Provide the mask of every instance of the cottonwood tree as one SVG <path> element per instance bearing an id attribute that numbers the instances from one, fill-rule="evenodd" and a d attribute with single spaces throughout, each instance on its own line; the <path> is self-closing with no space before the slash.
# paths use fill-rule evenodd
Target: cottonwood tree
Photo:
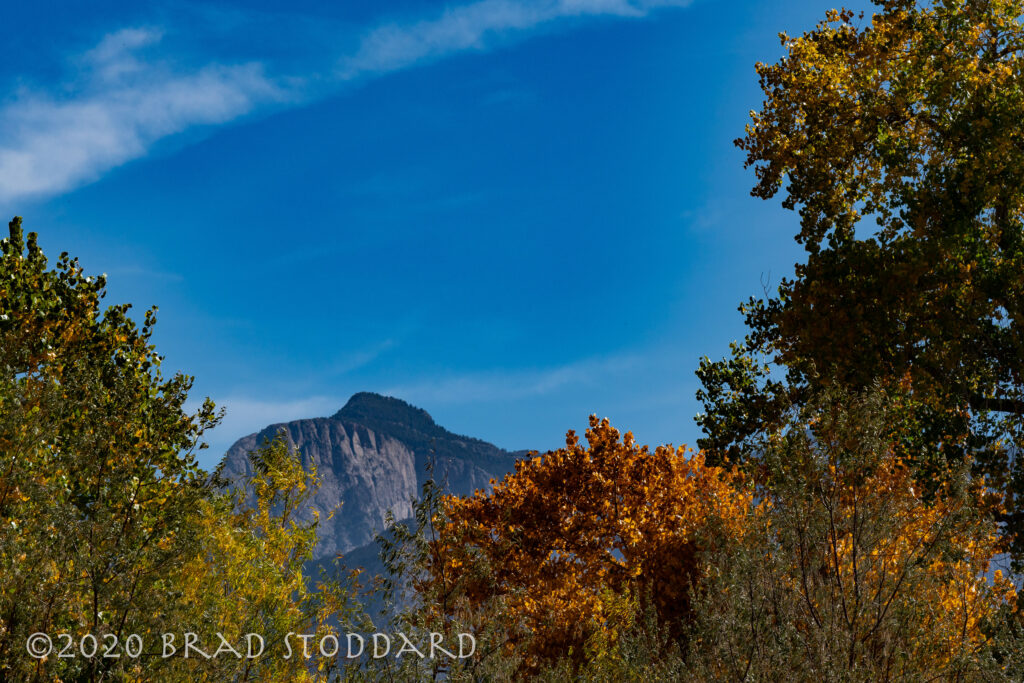
<path id="1" fill-rule="evenodd" d="M 1023 640 L 1012 629 L 1020 623 L 1014 586 L 999 570 L 991 572 L 990 561 L 1003 547 L 995 520 L 988 514 L 990 493 L 963 463 L 927 501 L 909 463 L 899 457 L 890 438 L 890 420 L 899 418 L 881 393 L 854 396 L 832 392 L 794 416 L 786 430 L 767 437 L 762 445 L 757 505 L 748 523 L 750 532 L 738 543 L 721 549 L 695 599 L 697 625 L 691 635 L 688 664 L 697 680 L 759 681 L 778 680 L 781 671 L 787 680 L 885 681 L 900 680 L 1019 680 Z"/>
<path id="2" fill-rule="evenodd" d="M 503 624 L 504 646 L 520 658 L 520 673 L 535 672 L 562 659 L 575 668 L 612 650 L 620 634 L 634 625 L 638 605 L 648 606 L 672 639 L 679 640 L 692 613 L 689 601 L 690 588 L 703 577 L 701 553 L 738 535 L 752 499 L 736 473 L 705 465 L 703 455 L 665 446 L 653 450 L 637 445 L 631 433 L 621 434 L 609 422 L 591 417 L 585 444 L 570 430 L 564 448 L 518 462 L 515 471 L 496 484 L 492 492 L 444 499 L 437 536 L 426 555 L 426 573 L 418 589 L 438 596 L 432 610 L 460 609 Z"/>
<path id="3" fill-rule="evenodd" d="M 174 655 L 163 660 L 160 677 L 165 680 L 301 681 L 332 680 L 344 670 L 346 647 L 345 633 L 361 625 L 362 612 L 354 600 L 357 590 L 353 576 L 313 575 L 306 569 L 316 545 L 319 514 L 314 509 L 309 520 L 310 501 L 320 483 L 315 466 L 305 470 L 299 453 L 290 449 L 281 434 L 248 454 L 248 474 L 235 481 L 217 480 L 224 488 L 199 502 L 198 552 L 167 580 L 180 587 L 182 601 L 187 605 L 173 643 Z M 184 632 L 193 631 L 207 655 L 223 647 L 222 655 L 205 659 L 202 655 L 184 656 Z M 315 636 L 304 640 L 301 634 Z"/>
<path id="4" fill-rule="evenodd" d="M 304 572 L 315 542 L 315 524 L 298 521 L 318 480 L 279 439 L 250 455 L 251 475 L 227 490 L 197 466 L 202 434 L 220 419 L 209 399 L 193 413 L 184 408 L 193 379 L 180 373 L 164 379 L 152 340 L 155 312 L 147 310 L 141 327 L 130 318 L 128 304 L 101 308 L 106 279 L 86 276 L 78 262 L 63 253 L 51 269 L 32 232 L 25 236 L 16 217 L 0 253 L 0 680 L 295 680 L 329 676 L 340 664 L 335 658 L 285 659 L 282 639 L 290 631 L 326 635 L 359 617 L 350 600 L 354 588 L 347 577 L 310 577 Z M 208 654 L 221 645 L 217 632 L 245 654 L 245 634 L 256 633 L 264 639 L 267 655 L 258 660 L 240 659 L 230 652 L 208 659 L 196 653 L 186 661 L 182 647 L 186 630 L 198 635 L 197 645 Z M 50 635 L 54 648 L 47 656 L 32 657 L 26 648 L 29 635 L 38 632 Z M 163 634 L 175 634 L 178 655 L 164 657 Z"/>
<path id="5" fill-rule="evenodd" d="M 748 458 L 750 441 L 781 423 L 789 405 L 804 404 L 834 383 L 857 392 L 879 381 L 894 391 L 907 388 L 916 405 L 917 432 L 906 432 L 905 453 L 917 458 L 923 482 L 938 486 L 952 464 L 969 454 L 974 467 L 1003 495 L 1003 521 L 1018 560 L 1024 556 L 1024 459 L 1018 457 L 1024 423 L 1024 25 L 1024 4 L 1018 0 L 876 0 L 877 11 L 869 17 L 834 10 L 814 29 L 798 37 L 780 35 L 786 53 L 777 63 L 756 65 L 766 99 L 737 143 L 758 177 L 752 195 L 766 199 L 781 194 L 783 206 L 799 213 L 797 240 L 806 248 L 807 260 L 770 295 L 741 306 L 751 333 L 722 361 L 703 360 L 698 371 L 704 412 L 697 418 L 707 435 L 700 443 L 714 460 Z"/>
<path id="6" fill-rule="evenodd" d="M 165 379 L 159 369 L 161 359 L 150 342 L 156 315 L 148 310 L 140 327 L 130 317 L 128 304 L 101 308 L 105 278 L 85 276 L 77 261 L 63 254 L 51 270 L 33 232 L 24 237 L 20 219 L 14 218 L 0 256 L 0 677 L 16 680 L 64 678 L 96 681 L 110 669 L 142 671 L 141 660 L 86 657 L 31 659 L 26 652 L 26 637 L 34 632 L 69 633 L 76 642 L 87 632 L 102 640 L 174 630 L 178 589 L 164 579 L 194 553 L 197 505 L 206 495 L 205 477 L 194 459 L 203 432 L 217 422 L 213 404 L 207 401 L 193 414 L 184 408 L 192 380 L 181 373 Z"/>

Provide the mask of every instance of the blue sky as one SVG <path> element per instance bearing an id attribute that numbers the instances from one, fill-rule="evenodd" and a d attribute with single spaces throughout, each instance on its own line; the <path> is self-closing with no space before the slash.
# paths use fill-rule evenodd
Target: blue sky
<path id="1" fill-rule="evenodd" d="M 208 395 L 229 411 L 202 462 L 210 466 L 235 439 L 273 422 L 334 413 L 357 390 L 381 391 L 423 406 L 445 427 L 513 448 L 557 448 L 568 428 L 582 429 L 590 412 L 605 416 L 646 443 L 695 443 L 695 369 L 701 356 L 721 357 L 744 330 L 735 306 L 790 272 L 802 253 L 792 238 L 796 217 L 778 204 L 748 197 L 753 178 L 732 143 L 761 99 L 753 64 L 780 56 L 778 31 L 806 31 L 832 6 L 804 1 L 516 0 L 363 2 L 257 1 L 155 4 L 100 1 L 10 3 L 2 10 L 8 31 L 0 67 L 0 211 L 20 215 L 52 256 L 64 250 L 80 257 L 88 272 L 109 274 L 108 301 L 160 306 L 155 340 L 166 368 L 196 375 L 195 396 Z"/>

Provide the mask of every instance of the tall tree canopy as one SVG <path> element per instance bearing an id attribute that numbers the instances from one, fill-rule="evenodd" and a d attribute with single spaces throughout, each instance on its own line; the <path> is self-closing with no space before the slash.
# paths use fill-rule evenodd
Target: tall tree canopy
<path id="1" fill-rule="evenodd" d="M 129 317 L 127 304 L 101 309 L 105 278 L 85 276 L 77 261 L 62 253 L 55 269 L 50 269 L 33 232 L 24 237 L 19 217 L 13 220 L 0 259 L 0 614 L 0 675 L 27 681 L 29 668 L 45 666 L 24 653 L 27 635 L 36 632 L 123 636 L 174 630 L 175 587 L 163 579 L 192 552 L 196 502 L 205 495 L 205 478 L 194 457 L 202 431 L 217 421 L 209 401 L 194 415 L 183 408 L 192 379 L 180 374 L 165 380 L 158 369 L 161 361 L 150 341 L 155 312 L 148 310 L 141 328 Z M 117 659 L 61 659 L 63 677 L 100 678 L 103 669 L 122 665 Z"/>
<path id="2" fill-rule="evenodd" d="M 16 217 L 0 254 L 0 680 L 302 680 L 314 674 L 303 659 L 283 660 L 281 639 L 289 631 L 326 633 L 350 613 L 349 584 L 337 581 L 315 593 L 302 568 L 312 555 L 316 525 L 295 522 L 317 482 L 315 472 L 307 472 L 280 440 L 251 454 L 254 475 L 238 483 L 245 494 L 218 489 L 195 461 L 202 433 L 219 419 L 208 399 L 193 413 L 184 407 L 193 380 L 181 373 L 165 379 L 159 369 L 161 358 L 150 341 L 156 317 L 148 310 L 140 327 L 129 316 L 128 304 L 101 308 L 106 280 L 85 275 L 78 262 L 63 254 L 52 269 L 32 233 L 25 236 Z M 185 630 L 200 634 L 207 648 L 221 632 L 238 648 L 247 632 L 265 637 L 267 654 L 261 659 L 184 657 L 181 645 Z M 28 653 L 28 636 L 47 633 L 54 647 L 47 657 L 44 647 Z M 178 655 L 163 657 L 163 634 L 176 634 Z M 88 657 L 90 638 L 96 638 L 101 655 Z M 60 633 L 73 638 L 70 651 Z"/>
<path id="3" fill-rule="evenodd" d="M 830 385 L 859 391 L 877 381 L 913 396 L 915 432 L 903 445 L 917 457 L 931 461 L 930 473 L 939 480 L 946 463 L 968 453 L 1006 497 L 1008 526 L 1018 555 L 1024 554 L 1024 464 L 1016 456 L 1024 413 L 1024 25 L 1024 3 L 1016 0 L 946 0 L 919 4 L 909 0 L 876 0 L 879 10 L 869 18 L 834 10 L 815 29 L 795 38 L 781 36 L 787 54 L 775 64 L 756 65 L 766 99 L 738 143 L 757 175 L 753 195 L 768 199 L 781 192 L 784 207 L 799 212 L 797 240 L 805 246 L 808 257 L 772 296 L 741 306 L 751 333 L 726 361 L 700 363 L 704 412 L 698 419 L 708 435 L 701 445 L 719 457 L 740 458 L 751 435 L 780 424 L 787 405 L 804 403 Z"/>

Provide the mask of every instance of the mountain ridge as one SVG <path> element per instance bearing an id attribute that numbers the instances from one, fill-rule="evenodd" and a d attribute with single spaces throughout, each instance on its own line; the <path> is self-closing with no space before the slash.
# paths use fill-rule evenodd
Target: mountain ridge
<path id="1" fill-rule="evenodd" d="M 396 520 L 412 516 L 411 499 L 418 497 L 424 482 L 433 475 L 446 492 L 467 495 L 478 489 L 490 490 L 491 480 L 503 477 L 526 451 L 510 452 L 474 437 L 455 434 L 437 424 L 428 412 L 400 399 L 368 392 L 355 393 L 335 415 L 272 424 L 235 442 L 222 458 L 221 477 L 235 483 L 252 474 L 247 454 L 281 432 L 289 448 L 298 451 L 305 469 L 315 465 L 322 483 L 311 499 L 311 507 L 320 513 L 321 521 L 315 559 L 328 557 L 366 545 L 384 528 L 389 511 Z M 340 508 L 331 520 L 327 514 L 339 504 Z M 302 515 L 310 520 L 312 511 Z"/>

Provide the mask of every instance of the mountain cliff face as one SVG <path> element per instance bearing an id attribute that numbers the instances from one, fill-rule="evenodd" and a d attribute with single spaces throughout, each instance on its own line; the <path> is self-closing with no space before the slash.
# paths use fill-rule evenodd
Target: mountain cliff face
<path id="1" fill-rule="evenodd" d="M 316 557 L 328 557 L 366 544 L 384 527 L 386 514 L 390 510 L 398 521 L 412 516 L 410 499 L 418 495 L 433 462 L 434 476 L 448 492 L 468 494 L 477 489 L 489 489 L 491 478 L 499 479 L 512 469 L 516 458 L 525 452 L 507 452 L 481 440 L 454 434 L 437 425 L 427 412 L 398 399 L 370 393 L 358 393 L 333 417 L 306 419 L 273 425 L 237 441 L 226 453 L 221 473 L 227 480 L 235 480 L 252 473 L 247 453 L 282 430 L 290 448 L 298 450 L 305 468 L 315 464 L 322 483 L 311 504 L 322 513 Z M 340 502 L 341 507 L 331 520 L 326 517 Z"/>

